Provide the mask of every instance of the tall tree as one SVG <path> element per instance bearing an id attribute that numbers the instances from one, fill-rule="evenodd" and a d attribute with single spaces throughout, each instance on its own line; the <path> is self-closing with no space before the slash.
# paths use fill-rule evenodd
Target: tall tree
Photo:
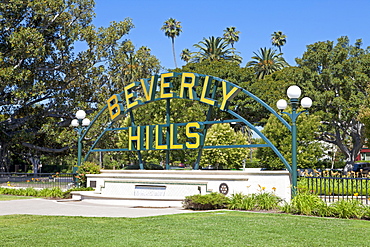
<path id="1" fill-rule="evenodd" d="M 336 45 L 333 41 L 319 42 L 307 46 L 307 49 L 301 58 L 295 60 L 301 70 L 300 74 L 293 74 L 291 80 L 297 81 L 297 84 L 303 86 L 313 100 L 314 104 L 313 106 L 314 110 L 325 112 L 323 121 L 324 125 L 320 132 L 319 140 L 321 140 L 336 145 L 344 155 L 347 163 L 345 169 L 350 170 L 364 143 L 365 138 L 364 131 L 364 125 L 360 120 L 359 114 L 363 106 L 367 107 L 368 93 L 367 89 L 370 81 L 370 56 L 369 51 L 361 48 L 362 40 L 356 40 L 355 45 L 350 45 L 348 37 L 342 37 L 338 39 Z"/>
<path id="2" fill-rule="evenodd" d="M 123 51 L 127 54 L 129 42 L 121 38 L 134 27 L 130 19 L 119 22 L 114 22 L 108 27 L 97 28 L 91 24 L 94 16 L 94 0 L 49 1 L 37 0 L 32 1 L 22 0 L 0 2 L 0 137 L 0 170 L 9 169 L 10 155 L 18 155 L 24 158 L 46 154 L 64 154 L 72 145 L 71 137 L 75 140 L 75 133 L 70 129 L 62 128 L 68 126 L 77 108 L 87 109 L 88 114 L 100 107 L 101 102 L 105 101 L 110 94 L 117 89 L 109 72 L 112 68 L 112 59 Z M 83 42 L 87 48 L 77 53 L 73 48 L 77 42 Z"/>
<path id="3" fill-rule="evenodd" d="M 225 60 L 238 63 L 238 64 L 242 62 L 242 58 L 234 53 L 235 49 L 236 48 L 232 48 L 228 47 L 229 43 L 224 39 L 220 37 L 216 37 L 212 36 L 207 39 L 205 38 L 197 44 L 194 45 L 194 47 L 199 49 L 199 51 L 195 53 L 194 57 L 193 62 L 201 62 L 204 60 L 214 61 Z"/>
<path id="4" fill-rule="evenodd" d="M 281 47 L 285 45 L 287 36 L 286 35 L 281 32 L 283 31 L 278 31 L 271 34 L 271 39 L 272 45 L 278 47 L 280 54 L 281 52 Z"/>
<path id="5" fill-rule="evenodd" d="M 255 60 L 249 62 L 245 65 L 248 67 L 253 67 L 257 76 L 258 79 L 262 79 L 267 75 L 271 74 L 284 68 L 285 67 L 289 66 L 289 65 L 281 55 L 281 53 L 276 55 L 275 50 L 264 48 L 260 48 L 258 55 L 255 51 L 254 54 L 256 55 L 251 58 Z"/>
<path id="6" fill-rule="evenodd" d="M 223 36 L 226 41 L 230 44 L 231 44 L 232 48 L 234 48 L 234 43 L 239 41 L 239 37 L 240 31 L 236 31 L 236 27 L 230 26 L 232 27 L 227 27 L 224 31 L 224 32 Z"/>
<path id="7" fill-rule="evenodd" d="M 189 62 L 190 58 L 191 60 L 191 54 L 190 50 L 186 48 L 187 49 L 183 49 L 180 55 L 182 60 L 186 62 L 186 63 Z"/>
<path id="8" fill-rule="evenodd" d="M 297 164 L 299 168 L 310 168 L 321 167 L 320 158 L 324 158 L 324 146 L 319 142 L 315 141 L 315 136 L 319 129 L 321 117 L 318 115 L 312 114 L 308 115 L 302 114 L 297 120 L 297 140 L 299 144 L 297 152 Z M 291 148 L 291 133 L 275 116 L 271 115 L 263 129 L 262 132 L 277 148 L 289 163 L 291 164 L 292 157 Z M 265 168 L 276 169 L 280 169 L 284 168 L 283 163 L 277 157 L 273 150 L 269 148 L 259 148 L 257 151 L 257 158 L 260 159 L 261 166 Z M 284 114 L 284 117 L 289 123 L 290 119 Z"/>
<path id="9" fill-rule="evenodd" d="M 175 66 L 177 69 L 177 64 L 176 59 L 174 42 L 176 37 L 179 36 L 182 31 L 182 29 L 181 22 L 177 21 L 176 19 L 170 18 L 169 19 L 165 21 L 163 27 L 162 25 L 161 30 L 165 32 L 165 35 L 171 39 L 173 55 L 174 59 Z"/>

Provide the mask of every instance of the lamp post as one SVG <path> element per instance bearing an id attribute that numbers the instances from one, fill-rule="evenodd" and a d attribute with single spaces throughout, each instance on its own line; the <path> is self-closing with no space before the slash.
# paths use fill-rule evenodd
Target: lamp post
<path id="1" fill-rule="evenodd" d="M 90 121 L 87 117 L 86 119 L 86 114 L 84 110 L 78 110 L 76 113 L 76 119 L 74 119 L 71 121 L 71 125 L 74 127 L 78 134 L 78 153 L 77 166 L 73 166 L 73 173 L 77 173 L 78 168 L 81 164 L 82 148 L 82 141 L 81 139 L 82 131 L 86 129 L 86 128 L 90 123 Z"/>
<path id="2" fill-rule="evenodd" d="M 292 139 L 291 147 L 292 157 L 292 175 L 291 173 L 292 179 L 292 197 L 296 196 L 297 188 L 297 130 L 296 121 L 298 116 L 312 106 L 312 101 L 309 97 L 305 97 L 301 99 L 301 105 L 305 110 L 296 112 L 299 106 L 299 98 L 301 95 L 301 90 L 298 86 L 290 86 L 287 90 L 287 96 L 289 97 L 292 108 L 292 113 L 283 112 L 286 108 L 288 104 L 286 100 L 282 99 L 278 100 L 276 105 L 279 110 L 283 113 L 290 117 L 292 123 L 291 127 Z"/>

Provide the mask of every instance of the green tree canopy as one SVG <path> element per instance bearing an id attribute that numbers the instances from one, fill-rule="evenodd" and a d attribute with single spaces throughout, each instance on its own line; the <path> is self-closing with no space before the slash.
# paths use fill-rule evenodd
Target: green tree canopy
<path id="1" fill-rule="evenodd" d="M 109 71 L 114 66 L 114 62 L 123 60 L 114 57 L 124 51 L 126 54 L 133 49 L 130 42 L 121 38 L 134 27 L 130 19 L 119 22 L 112 22 L 109 27 L 96 28 L 92 23 L 94 16 L 94 0 L 46 1 L 36 0 L 32 1 L 15 0 L 0 3 L 0 113 L 0 168 L 8 167 L 10 155 L 16 154 L 21 157 L 31 154 L 37 156 L 48 153 L 65 153 L 70 147 L 71 136 L 75 140 L 75 133 L 70 129 L 62 129 L 70 124 L 71 119 L 78 108 L 86 109 L 88 114 L 100 107 L 102 100 L 106 100 L 108 95 L 117 90 L 116 83 Z M 144 50 L 140 50 L 135 55 L 143 58 L 146 56 L 137 54 Z M 83 47 L 81 51 L 75 50 L 76 46 Z"/>
<path id="2" fill-rule="evenodd" d="M 205 60 L 213 61 L 217 61 L 224 60 L 238 63 L 241 63 L 242 59 L 239 55 L 237 55 L 234 48 L 228 47 L 230 42 L 220 37 L 216 37 L 212 36 L 208 38 L 203 38 L 203 40 L 193 46 L 199 50 L 195 52 L 193 57 L 192 62 L 201 62 Z"/>
<path id="3" fill-rule="evenodd" d="M 319 142 L 315 138 L 320 125 L 320 116 L 311 114 L 307 116 L 306 114 L 301 114 L 297 120 L 297 143 L 298 141 L 297 150 L 297 168 L 311 168 L 319 166 L 319 159 L 324 157 L 324 146 Z M 277 148 L 287 161 L 291 164 L 291 132 L 273 115 L 271 115 L 262 132 Z M 263 167 L 273 169 L 279 169 L 286 168 L 271 148 L 259 148 L 257 152 L 257 157 Z M 289 121 L 288 117 L 284 115 L 287 121 Z"/>
<path id="4" fill-rule="evenodd" d="M 286 40 L 287 36 L 286 35 L 281 32 L 283 31 L 276 31 L 278 32 L 274 32 L 271 36 L 271 39 L 272 45 L 278 47 L 280 54 L 281 52 L 281 47 L 285 45 L 286 44 Z"/>
<path id="5" fill-rule="evenodd" d="M 369 51 L 361 48 L 362 40 L 357 40 L 354 45 L 350 45 L 348 37 L 342 37 L 338 39 L 336 45 L 333 41 L 319 42 L 307 46 L 307 50 L 300 59 L 296 59 L 298 65 L 302 73 L 294 75 L 301 83 L 314 102 L 313 107 L 315 111 L 324 111 L 323 120 L 324 124 L 320 132 L 319 140 L 331 143 L 337 146 L 345 156 L 347 163 L 346 169 L 351 169 L 352 165 L 360 151 L 364 143 L 365 138 L 364 131 L 364 124 L 358 120 L 361 107 L 367 105 L 368 93 L 367 89 L 370 81 L 370 56 Z"/>
<path id="6" fill-rule="evenodd" d="M 235 168 L 237 169 L 241 167 L 248 154 L 247 148 L 218 148 L 216 149 L 207 149 L 203 150 L 203 154 L 201 162 L 201 166 L 211 165 L 215 167 L 230 168 Z M 242 145 L 248 144 L 246 136 L 240 131 L 236 132 L 229 124 L 214 124 L 208 130 L 205 142 L 205 146 L 237 145 Z"/>
<path id="7" fill-rule="evenodd" d="M 256 75 L 258 79 L 262 79 L 267 75 L 269 75 L 284 68 L 285 67 L 289 66 L 289 65 L 281 55 L 283 54 L 279 53 L 281 54 L 277 54 L 274 52 L 276 51 L 269 48 L 260 48 L 260 49 L 259 53 L 254 52 L 255 56 L 252 57 L 253 61 L 248 62 L 246 66 L 249 67 L 253 67 L 255 71 Z"/>
<path id="8" fill-rule="evenodd" d="M 223 36 L 226 41 L 230 44 L 231 44 L 232 48 L 234 48 L 234 43 L 239 41 L 239 37 L 240 31 L 236 31 L 236 27 L 230 26 L 232 27 L 227 27 L 224 31 L 224 32 Z"/>

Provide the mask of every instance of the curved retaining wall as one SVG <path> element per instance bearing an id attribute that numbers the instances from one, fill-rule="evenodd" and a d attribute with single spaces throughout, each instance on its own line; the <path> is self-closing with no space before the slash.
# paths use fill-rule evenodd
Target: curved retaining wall
<path id="1" fill-rule="evenodd" d="M 197 194 L 205 194 L 213 192 L 219 192 L 229 195 L 236 193 L 250 194 L 264 191 L 274 193 L 285 201 L 289 202 L 291 197 L 290 176 L 288 171 L 262 171 L 259 169 L 246 169 L 245 171 L 215 170 L 101 170 L 101 174 L 87 174 L 87 185 L 96 189 L 92 192 L 83 192 L 73 193 L 73 198 L 83 200 L 93 200 L 100 203 L 114 203 L 133 206 L 181 206 L 181 202 L 185 199 L 185 196 Z"/>

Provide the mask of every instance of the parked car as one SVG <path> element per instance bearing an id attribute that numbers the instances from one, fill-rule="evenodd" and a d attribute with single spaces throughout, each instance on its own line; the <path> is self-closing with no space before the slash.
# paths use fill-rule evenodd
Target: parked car
<path id="1" fill-rule="evenodd" d="M 357 172 L 361 172 L 361 170 L 363 174 L 368 174 L 370 171 L 370 163 L 366 162 L 360 162 L 358 163 L 354 163 L 353 168 L 354 169 L 351 171 Z"/>

